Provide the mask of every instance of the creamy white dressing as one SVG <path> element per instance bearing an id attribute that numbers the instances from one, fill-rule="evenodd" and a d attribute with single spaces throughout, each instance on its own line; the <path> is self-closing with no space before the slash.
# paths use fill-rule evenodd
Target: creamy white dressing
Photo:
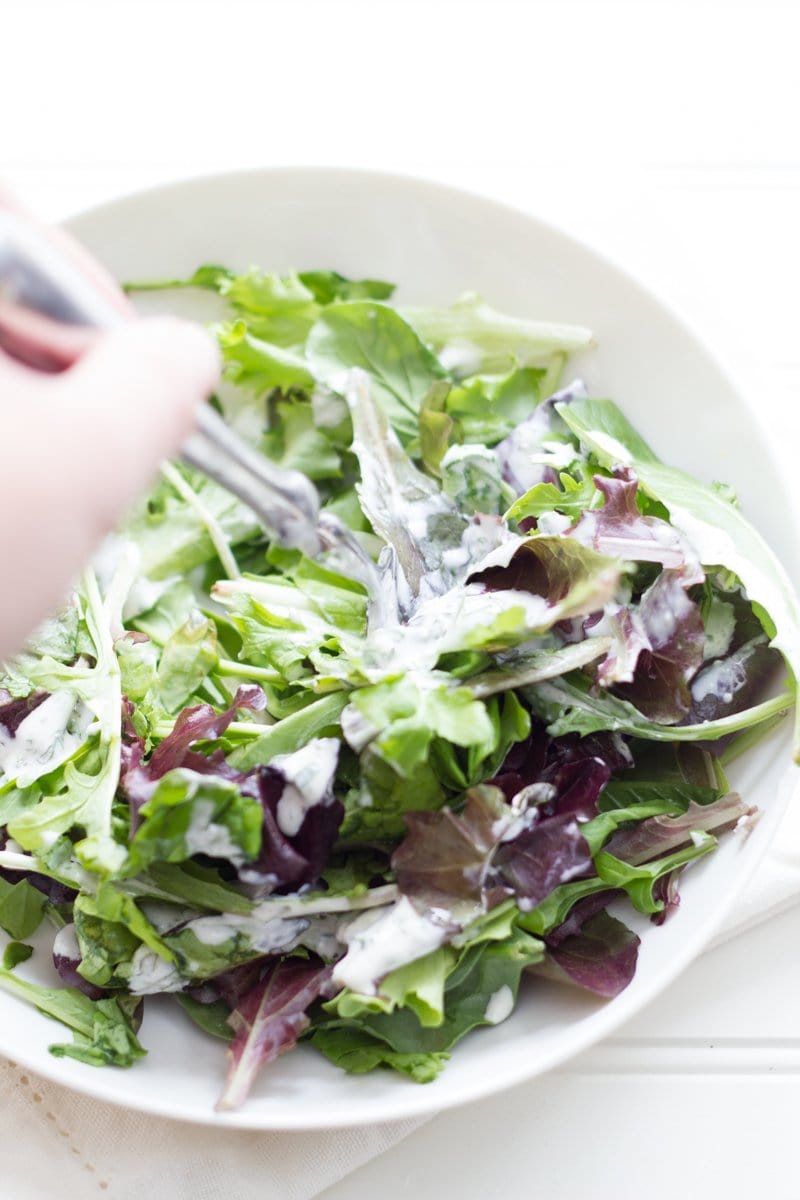
<path id="1" fill-rule="evenodd" d="M 338 958 L 342 953 L 345 947 L 338 935 L 342 922 L 340 917 L 335 915 L 313 917 L 309 922 L 300 939 L 300 944 L 318 954 L 324 959 L 329 961 Z"/>
<path id="2" fill-rule="evenodd" d="M 520 624 L 533 633 L 552 622 L 555 611 L 544 598 L 526 592 L 510 590 L 487 592 L 478 585 L 467 585 L 421 602 L 405 626 L 381 628 L 368 638 L 364 653 L 364 664 L 367 672 L 379 678 L 389 672 L 394 673 L 401 670 L 422 672 L 433 669 L 442 654 L 462 647 L 467 634 L 490 626 L 496 618 L 513 609 L 520 610 Z"/>
<path id="3" fill-rule="evenodd" d="M 464 444 L 455 444 L 449 447 L 442 459 L 440 466 L 443 471 L 454 464 L 466 461 L 485 459 L 487 464 L 496 465 L 496 457 L 491 449 L 480 444 L 468 443 Z"/>
<path id="4" fill-rule="evenodd" d="M 337 738 L 317 738 L 293 753 L 275 756 L 270 764 L 284 773 L 286 780 L 277 808 L 277 823 L 282 832 L 289 837 L 296 835 L 302 826 L 308 810 L 321 803 L 329 803 L 332 798 L 332 783 L 338 760 L 340 744 Z"/>
<path id="5" fill-rule="evenodd" d="M 513 1010 L 514 1004 L 514 997 L 511 989 L 508 985 L 504 985 L 489 996 L 484 1016 L 486 1021 L 492 1025 L 496 1025 L 507 1019 Z"/>
<path id="6" fill-rule="evenodd" d="M 146 946 L 142 945 L 137 949 L 132 958 L 128 986 L 131 993 L 135 995 L 144 995 L 179 991 L 183 989 L 186 981 L 182 978 L 174 964 L 166 961 Z"/>
<path id="7" fill-rule="evenodd" d="M 695 677 L 690 686 L 693 699 L 698 704 L 710 697 L 718 697 L 726 704 L 730 704 L 733 700 L 735 692 L 746 682 L 747 674 L 744 664 L 728 659 L 712 663 L 706 667 Z"/>
<path id="8" fill-rule="evenodd" d="M 442 945 L 446 937 L 446 928 L 419 914 L 407 898 L 403 896 L 394 905 L 377 916 L 371 914 L 368 922 L 362 918 L 351 923 L 338 936 L 348 944 L 347 952 L 334 969 L 333 976 L 335 982 L 363 995 L 375 995 L 377 982 L 394 969 L 421 957 Z"/>
<path id="9" fill-rule="evenodd" d="M 559 536 L 565 533 L 570 527 L 572 523 L 570 516 L 553 511 L 541 513 L 537 519 L 537 528 L 539 533 L 545 536 Z"/>
<path id="10" fill-rule="evenodd" d="M 442 564 L 445 569 L 454 576 L 470 565 L 470 557 L 468 549 L 463 545 L 447 549 L 442 553 Z"/>
<path id="11" fill-rule="evenodd" d="M 263 900 L 253 909 L 253 915 L 258 921 L 265 922 L 272 920 L 276 916 L 307 916 L 319 914 L 348 913 L 364 910 L 381 909 L 394 902 L 399 897 L 399 891 L 393 883 L 370 889 L 357 897 L 320 895 L 307 899 L 300 895 L 295 895 Z"/>
<path id="12" fill-rule="evenodd" d="M 245 861 L 241 847 L 233 840 L 227 827 L 211 820 L 214 812 L 214 803 L 210 800 L 201 798 L 194 803 L 190 824 L 186 831 L 185 838 L 186 847 L 189 854 L 204 854 L 211 857 L 228 859 L 235 865 L 240 865 Z"/>
<path id="13" fill-rule="evenodd" d="M 80 701 L 72 690 L 64 689 L 49 696 L 19 724 L 14 737 L 0 725 L 0 771 L 3 783 L 14 781 L 22 788 L 65 763 L 84 742 L 92 715 L 88 707 Z"/>
<path id="14" fill-rule="evenodd" d="M 161 901 L 146 899 L 139 904 L 148 920 L 159 934 L 163 934 L 181 924 L 192 919 L 196 916 L 196 910 L 192 909 L 187 906 Z"/>
<path id="15" fill-rule="evenodd" d="M 465 339 L 446 343 L 438 353 L 439 360 L 445 370 L 463 378 L 476 374 L 480 369 L 483 358 L 483 351 L 471 341 Z"/>
<path id="16" fill-rule="evenodd" d="M 576 460 L 576 450 L 570 442 L 559 441 L 554 439 L 542 440 L 541 447 L 542 452 L 535 458 L 541 463 L 549 466 L 555 470 L 565 470 Z"/>
<path id="17" fill-rule="evenodd" d="M 476 561 L 473 568 L 473 574 L 481 573 L 491 568 L 505 568 L 510 564 L 518 550 L 527 542 L 527 537 L 509 533 L 507 537 L 487 551 L 484 556 Z"/>
<path id="18" fill-rule="evenodd" d="M 377 736 L 380 730 L 362 714 L 359 708 L 352 701 L 344 709 L 340 718 L 340 725 L 345 740 L 352 749 L 359 753 Z"/>
<path id="19" fill-rule="evenodd" d="M 74 924 L 70 923 L 61 928 L 56 934 L 53 942 L 52 953 L 55 958 L 62 957 L 74 961 L 79 961 L 82 956 L 77 938 Z"/>
<path id="20" fill-rule="evenodd" d="M 630 461 L 630 451 L 613 436 L 604 431 L 592 430 L 587 435 L 587 440 L 600 448 L 601 452 L 609 456 L 615 463 L 627 465 Z"/>

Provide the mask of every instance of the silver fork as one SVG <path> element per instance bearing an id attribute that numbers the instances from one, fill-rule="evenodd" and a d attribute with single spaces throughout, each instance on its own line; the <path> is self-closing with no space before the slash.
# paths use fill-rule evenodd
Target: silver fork
<path id="1" fill-rule="evenodd" d="M 321 514 L 319 496 L 312 482 L 300 472 L 280 468 L 258 453 L 228 427 L 212 406 L 204 405 L 198 411 L 196 427 L 182 448 L 182 459 L 220 484 L 244 502 L 282 545 L 299 549 L 311 557 L 332 551 L 341 570 L 360 580 L 373 595 L 377 581 L 374 566 L 345 525 L 329 514 Z M 2 343 L 13 352 L 15 341 L 37 349 L 46 357 L 48 330 L 64 325 L 108 329 L 127 319 L 78 266 L 40 231 L 14 212 L 0 211 L 0 334 L 6 333 Z"/>

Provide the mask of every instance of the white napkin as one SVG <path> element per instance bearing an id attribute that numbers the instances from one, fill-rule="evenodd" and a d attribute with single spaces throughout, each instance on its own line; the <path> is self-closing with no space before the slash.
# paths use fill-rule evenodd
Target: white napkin
<path id="1" fill-rule="evenodd" d="M 139 1200 L 144 1195 L 150 1200 L 308 1200 L 402 1139 L 423 1123 L 421 1119 L 328 1133 L 267 1133 L 211 1130 L 119 1109 L 52 1084 L 0 1058 L 0 1101 L 2 1105 L 4 1154 L 2 1195 L 19 1200 L 86 1200 Z M 770 851 L 731 919 L 712 945 L 716 945 L 774 915 L 800 899 L 800 803 L 791 804 Z"/>

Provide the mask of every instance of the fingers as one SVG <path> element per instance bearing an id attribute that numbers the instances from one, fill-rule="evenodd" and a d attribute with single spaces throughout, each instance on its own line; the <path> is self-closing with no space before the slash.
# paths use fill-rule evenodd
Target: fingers
<path id="1" fill-rule="evenodd" d="M 94 329 L 60 323 L 4 300 L 0 295 L 0 348 L 24 365 L 46 372 L 56 372 L 74 364 L 102 336 Z"/>
<path id="2" fill-rule="evenodd" d="M 42 618 L 63 600 L 66 590 L 99 541 L 153 477 L 161 460 L 175 453 L 193 425 L 196 408 L 212 391 L 219 377 L 219 357 L 215 343 L 202 328 L 169 317 L 132 322 L 101 338 L 74 367 L 57 376 L 37 375 L 3 359 L 0 363 L 0 380 L 6 513 L 3 554 L 3 588 L 0 597 L 0 657 L 11 653 Z"/>
<path id="3" fill-rule="evenodd" d="M 48 240 L 73 262 L 93 285 L 124 315 L 133 315 L 132 305 L 111 275 L 77 242 L 65 231 L 59 227 L 48 225 L 40 221 L 24 207 L 8 187 L 0 183 L 0 208 L 12 213 L 32 227 L 43 237 Z"/>

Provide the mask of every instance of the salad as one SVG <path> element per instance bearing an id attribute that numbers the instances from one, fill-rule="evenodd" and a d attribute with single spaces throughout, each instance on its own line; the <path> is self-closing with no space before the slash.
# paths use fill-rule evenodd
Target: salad
<path id="1" fill-rule="evenodd" d="M 471 295 L 446 308 L 393 307 L 391 284 L 321 271 L 282 275 L 203 266 L 189 279 L 135 287 L 195 287 L 217 293 L 225 380 L 213 402 L 231 426 L 275 464 L 301 472 L 317 485 L 323 521 L 349 534 L 316 558 L 281 544 L 235 496 L 187 466 L 173 463 L 83 574 L 70 601 L 0 674 L 0 926 L 7 932 L 0 986 L 69 1028 L 72 1038 L 50 1049 L 92 1065 L 130 1066 L 146 1052 L 138 1032 L 149 997 L 164 993 L 210 1036 L 220 1038 L 220 1109 L 242 1104 L 260 1068 L 303 1041 L 350 1073 L 390 1067 L 419 1083 L 433 1080 L 462 1036 L 508 1018 L 523 987 L 532 1005 L 540 975 L 613 998 L 634 976 L 639 938 L 624 922 L 625 908 L 662 923 L 678 906 L 681 873 L 756 815 L 726 781 L 726 764 L 779 723 L 791 707 L 800 655 L 800 611 L 783 569 L 722 484 L 707 485 L 662 462 L 611 400 L 594 397 L 566 371 L 570 355 L 591 346 L 589 330 L 506 317 Z M 52 987 L 26 976 L 31 937 L 41 924 L 35 959 L 53 954 Z"/>

